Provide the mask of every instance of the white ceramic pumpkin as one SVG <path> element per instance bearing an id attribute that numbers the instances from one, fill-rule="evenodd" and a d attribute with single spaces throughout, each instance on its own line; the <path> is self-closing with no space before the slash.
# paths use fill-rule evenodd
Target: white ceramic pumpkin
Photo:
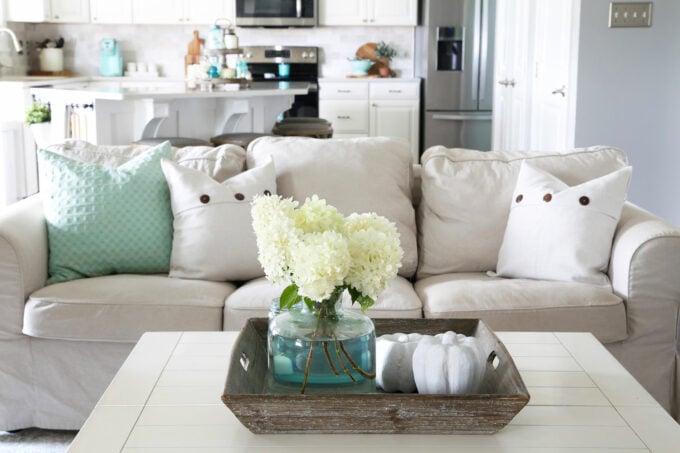
<path id="1" fill-rule="evenodd" d="M 420 339 L 424 336 L 417 333 L 406 334 L 400 333 L 382 335 L 376 339 L 376 385 L 380 388 L 387 392 L 395 392 L 412 393 L 416 391 L 416 386 L 413 375 L 412 364 L 412 357 Z"/>
<path id="2" fill-rule="evenodd" d="M 477 392 L 484 375 L 485 367 L 485 356 L 476 338 L 449 331 L 443 334 L 439 334 L 433 337 L 427 336 L 421 339 L 413 354 L 412 364 L 415 383 L 419 394 L 468 394 Z"/>

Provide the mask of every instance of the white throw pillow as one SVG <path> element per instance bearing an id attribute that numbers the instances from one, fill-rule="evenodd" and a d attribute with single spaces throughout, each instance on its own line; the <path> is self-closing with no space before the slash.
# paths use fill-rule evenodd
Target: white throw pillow
<path id="1" fill-rule="evenodd" d="M 498 258 L 497 271 L 498 276 L 576 282 L 607 286 L 609 282 L 605 274 L 609 261 L 613 237 L 627 193 L 632 171 L 629 166 L 592 180 L 571 187 L 556 177 L 523 161 L 512 200 L 510 214 Z"/>
<path id="2" fill-rule="evenodd" d="M 243 171 L 245 164 L 245 150 L 235 145 L 222 145 L 218 147 L 202 146 L 195 146 L 172 149 L 172 160 L 185 167 L 201 171 L 209 175 L 214 179 L 221 182 Z M 117 167 L 140 155 L 147 153 L 154 146 L 138 145 L 95 145 L 83 140 L 68 139 L 62 143 L 49 146 L 48 150 L 64 156 L 71 159 L 87 163 L 92 163 L 108 167 Z"/>
<path id="3" fill-rule="evenodd" d="M 515 187 L 521 163 L 526 159 L 538 168 L 549 172 L 571 186 L 604 175 L 628 165 L 625 153 L 619 149 L 600 146 L 574 150 L 568 153 L 554 153 L 494 151 L 484 152 L 461 149 L 450 149 L 438 146 L 429 149 L 422 155 L 422 196 L 418 208 L 418 241 L 419 257 L 418 278 L 456 272 L 484 272 L 495 269 L 510 209 L 509 200 Z"/>
<path id="4" fill-rule="evenodd" d="M 250 203 L 255 195 L 276 193 L 276 177 L 273 161 L 235 176 L 220 184 L 202 172 L 183 167 L 174 162 L 165 159 L 160 162 L 170 190 L 171 205 L 174 218 L 173 226 L 174 232 L 169 275 L 173 277 L 219 281 L 234 281 L 247 280 L 265 275 L 257 258 L 256 238 L 252 228 L 251 208 Z"/>
<path id="5" fill-rule="evenodd" d="M 415 213 L 412 201 L 412 188 L 413 178 L 411 154 L 407 142 L 380 137 L 345 139 L 314 139 L 298 137 L 261 137 L 248 146 L 247 159 L 248 168 L 260 166 L 273 157 L 276 163 L 278 193 L 285 197 L 292 197 L 300 202 L 315 194 L 337 208 L 343 214 L 374 212 L 387 218 L 396 224 L 404 254 L 399 274 L 407 278 L 414 274 L 417 264 L 417 251 Z"/>

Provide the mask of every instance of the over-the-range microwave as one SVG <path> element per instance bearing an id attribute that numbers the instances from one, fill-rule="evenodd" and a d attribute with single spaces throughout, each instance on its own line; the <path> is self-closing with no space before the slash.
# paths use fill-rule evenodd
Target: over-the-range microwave
<path id="1" fill-rule="evenodd" d="M 317 0 L 236 0 L 235 21 L 237 26 L 244 27 L 313 27 L 317 25 Z"/>

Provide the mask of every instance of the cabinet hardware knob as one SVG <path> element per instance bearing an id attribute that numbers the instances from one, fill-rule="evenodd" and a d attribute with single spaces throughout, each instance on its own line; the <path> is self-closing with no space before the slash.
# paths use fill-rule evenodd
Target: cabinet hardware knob
<path id="1" fill-rule="evenodd" d="M 346 115 L 338 115 L 337 118 L 340 119 L 350 119 L 350 116 Z"/>
<path id="2" fill-rule="evenodd" d="M 403 91 L 401 90 L 395 90 L 391 89 L 387 91 L 390 93 L 400 93 Z"/>
<path id="3" fill-rule="evenodd" d="M 338 89 L 337 92 L 340 93 L 350 93 L 351 91 L 352 90 L 342 89 Z"/>

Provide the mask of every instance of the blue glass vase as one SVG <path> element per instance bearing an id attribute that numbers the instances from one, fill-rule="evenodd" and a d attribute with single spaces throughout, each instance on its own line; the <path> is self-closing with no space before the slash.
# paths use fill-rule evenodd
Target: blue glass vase
<path id="1" fill-rule="evenodd" d="M 315 303 L 311 309 L 305 304 L 277 315 L 270 321 L 268 347 L 270 370 L 278 391 L 287 389 L 292 392 L 319 392 L 332 391 L 358 393 L 375 392 L 375 329 L 373 323 L 369 317 L 361 313 L 342 310 L 342 290 L 336 290 L 328 299 Z"/>

